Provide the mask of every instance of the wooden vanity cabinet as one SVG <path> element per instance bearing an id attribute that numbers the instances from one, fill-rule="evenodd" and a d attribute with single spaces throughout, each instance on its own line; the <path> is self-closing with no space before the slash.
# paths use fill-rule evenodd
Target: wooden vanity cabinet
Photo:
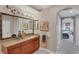
<path id="1" fill-rule="evenodd" d="M 39 42 L 39 37 L 34 37 L 36 38 L 32 38 L 23 42 L 10 46 L 6 48 L 4 48 L 2 49 L 3 53 L 10 54 L 29 54 L 33 53 L 39 48 L 40 44 L 39 45 L 40 40 Z"/>

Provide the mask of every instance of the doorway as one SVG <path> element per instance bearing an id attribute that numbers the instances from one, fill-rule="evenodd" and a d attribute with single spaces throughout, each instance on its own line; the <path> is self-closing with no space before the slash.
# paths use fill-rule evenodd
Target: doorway
<path id="1" fill-rule="evenodd" d="M 75 42 L 75 17 L 61 17 L 61 40 L 69 40 L 73 42 Z"/>
<path id="2" fill-rule="evenodd" d="M 64 9 L 63 9 L 58 12 L 58 15 L 59 19 L 58 17 L 59 23 L 58 27 L 59 26 L 58 32 L 59 31 L 58 45 L 57 53 L 66 54 L 68 54 L 79 53 L 79 46 L 77 45 L 76 44 L 78 40 L 77 36 L 79 35 L 75 35 L 79 33 L 77 33 L 79 30 L 77 29 L 78 25 L 78 22 L 76 20 L 79 20 L 79 18 L 77 19 L 77 16 L 79 16 L 79 10 L 72 8 L 66 8 Z"/>

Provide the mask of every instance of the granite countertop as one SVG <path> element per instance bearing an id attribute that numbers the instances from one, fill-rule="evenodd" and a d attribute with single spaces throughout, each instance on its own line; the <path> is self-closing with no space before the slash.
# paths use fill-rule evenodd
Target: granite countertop
<path id="1" fill-rule="evenodd" d="M 37 34 L 33 35 L 27 35 L 26 37 L 22 38 L 12 38 L 6 39 L 1 41 L 1 45 L 5 47 L 8 47 L 14 45 L 18 43 L 25 42 L 23 41 L 30 40 L 30 39 L 38 36 L 40 35 L 35 35 Z"/>

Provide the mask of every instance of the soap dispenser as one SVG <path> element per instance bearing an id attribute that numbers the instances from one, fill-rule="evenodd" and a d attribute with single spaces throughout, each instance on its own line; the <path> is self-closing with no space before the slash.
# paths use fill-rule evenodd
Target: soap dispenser
<path id="1" fill-rule="evenodd" d="M 21 38 L 22 38 L 22 35 L 20 30 L 18 33 L 18 37 Z"/>

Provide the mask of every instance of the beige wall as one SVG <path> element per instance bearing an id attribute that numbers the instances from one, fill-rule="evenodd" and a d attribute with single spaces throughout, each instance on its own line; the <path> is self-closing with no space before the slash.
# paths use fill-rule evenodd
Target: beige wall
<path id="1" fill-rule="evenodd" d="M 57 27 L 58 25 L 57 20 L 58 22 L 57 17 L 58 10 L 59 12 L 60 10 L 65 8 L 70 7 L 74 8 L 79 9 L 79 6 L 57 6 L 53 7 L 53 6 L 49 8 L 44 10 L 44 11 L 41 12 L 41 20 L 45 20 L 49 21 L 49 32 L 50 36 L 48 40 L 48 49 L 54 52 L 56 52 L 57 48 L 57 43 L 59 38 L 58 35 L 59 37 Z"/>

